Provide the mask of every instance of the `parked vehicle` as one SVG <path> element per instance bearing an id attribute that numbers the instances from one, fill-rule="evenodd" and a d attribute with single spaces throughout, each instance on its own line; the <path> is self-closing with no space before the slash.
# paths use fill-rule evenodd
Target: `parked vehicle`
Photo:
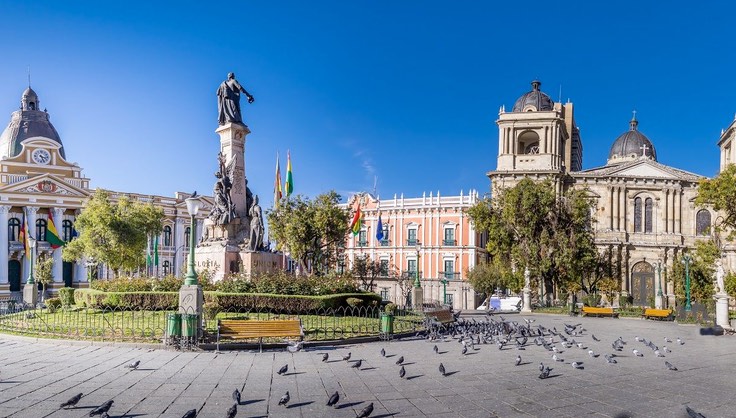
<path id="1" fill-rule="evenodd" d="M 504 296 L 492 295 L 491 297 L 486 299 L 481 305 L 476 308 L 476 310 L 495 312 L 520 312 L 522 307 L 522 298 L 515 296 L 510 296 L 506 297 Z"/>

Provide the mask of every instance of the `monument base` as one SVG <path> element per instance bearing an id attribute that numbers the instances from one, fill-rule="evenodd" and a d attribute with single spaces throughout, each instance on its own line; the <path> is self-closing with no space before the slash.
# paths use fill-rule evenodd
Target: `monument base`
<path id="1" fill-rule="evenodd" d="M 423 310 L 423 289 L 420 287 L 413 287 L 412 290 L 412 303 L 415 311 L 422 312 Z"/>
<path id="2" fill-rule="evenodd" d="M 206 269 L 211 273 L 213 281 L 218 281 L 224 279 L 228 274 L 244 273 L 248 276 L 255 274 L 272 272 L 284 269 L 284 258 L 283 254 L 267 252 L 243 250 L 237 246 L 233 245 L 219 244 L 216 243 L 213 245 L 198 247 L 195 250 L 195 258 L 198 272 Z"/>
<path id="3" fill-rule="evenodd" d="M 180 288 L 179 295 L 179 313 L 187 315 L 191 315 L 195 314 L 198 315 L 197 322 L 197 337 L 203 336 L 202 321 L 202 313 L 204 302 L 203 292 L 201 286 L 195 285 L 184 285 Z"/>
<path id="4" fill-rule="evenodd" d="M 730 328 L 729 317 L 729 307 L 728 309 L 729 296 L 724 293 L 719 293 L 715 295 L 716 303 L 716 324 L 722 327 L 726 328 Z"/>
<path id="5" fill-rule="evenodd" d="M 531 290 L 528 288 L 524 288 L 523 291 L 523 306 L 521 312 L 526 313 L 530 313 L 532 312 L 531 305 Z"/>
<path id="6" fill-rule="evenodd" d="M 35 307 L 38 301 L 38 292 L 36 283 L 30 284 L 26 283 L 23 288 L 23 302 L 34 307 Z"/>

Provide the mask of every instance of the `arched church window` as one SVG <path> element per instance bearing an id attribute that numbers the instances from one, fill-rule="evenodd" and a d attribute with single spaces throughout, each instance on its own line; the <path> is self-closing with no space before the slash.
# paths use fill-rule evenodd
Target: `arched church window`
<path id="1" fill-rule="evenodd" d="M 186 227 L 184 233 L 185 240 L 184 245 L 187 248 L 189 248 L 191 236 L 191 227 Z"/>
<path id="2" fill-rule="evenodd" d="M 634 201 L 634 232 L 642 232 L 642 199 L 638 196 Z"/>
<path id="3" fill-rule="evenodd" d="M 646 198 L 645 203 L 645 210 L 644 225 L 645 233 L 652 233 L 652 224 L 653 204 L 653 200 L 650 198 Z"/>
<path id="4" fill-rule="evenodd" d="M 166 246 L 171 246 L 172 228 L 168 225 L 163 228 L 163 245 Z"/>
<path id="5" fill-rule="evenodd" d="M 47 220 L 43 219 L 40 219 L 36 220 L 36 235 L 34 238 L 40 241 L 46 241 Z"/>
<path id="6" fill-rule="evenodd" d="M 20 220 L 16 218 L 10 218 L 8 222 L 8 240 L 11 241 L 17 241 L 20 230 Z"/>
<path id="7" fill-rule="evenodd" d="M 711 215 L 709 211 L 705 209 L 701 209 L 703 210 L 698 211 L 696 215 L 696 235 L 701 236 L 706 236 L 710 234 L 711 230 Z"/>
<path id="8" fill-rule="evenodd" d="M 537 142 L 535 143 L 533 143 L 527 146 L 525 150 L 525 154 L 539 154 L 539 143 Z"/>
<path id="9" fill-rule="evenodd" d="M 62 228 L 63 240 L 66 242 L 70 242 L 73 237 L 73 225 L 72 221 L 68 220 L 64 220 L 62 223 Z"/>

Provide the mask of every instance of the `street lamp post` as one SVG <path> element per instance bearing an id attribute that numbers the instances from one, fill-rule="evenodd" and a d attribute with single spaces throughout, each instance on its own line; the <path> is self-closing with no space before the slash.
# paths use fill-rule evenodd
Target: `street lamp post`
<path id="1" fill-rule="evenodd" d="M 655 308 L 658 309 L 662 309 L 664 305 L 663 300 L 663 296 L 661 276 L 662 266 L 662 261 L 658 259 L 657 263 L 658 281 L 658 285 L 657 296 L 655 300 Z"/>
<path id="2" fill-rule="evenodd" d="M 38 299 L 38 292 L 36 287 L 35 280 L 33 272 L 34 264 L 34 256 L 37 240 L 32 237 L 28 233 L 29 251 L 29 275 L 23 290 L 23 299 L 25 303 L 35 307 L 37 303 Z"/>
<path id="3" fill-rule="evenodd" d="M 690 283 L 689 268 L 692 258 L 689 254 L 685 254 L 682 259 L 685 266 L 686 279 L 685 286 L 686 298 L 685 311 L 691 311 L 691 300 Z"/>
<path id="4" fill-rule="evenodd" d="M 443 304 L 447 304 L 447 298 L 446 287 L 449 281 L 448 281 L 446 277 L 445 277 L 439 281 L 443 284 Z"/>
<path id="5" fill-rule="evenodd" d="M 419 265 L 421 245 L 417 243 L 416 248 L 417 259 L 416 260 L 416 268 L 415 275 L 414 286 L 412 290 L 412 300 L 416 311 L 423 311 L 423 291 L 420 280 L 419 275 Z"/>
<path id="6" fill-rule="evenodd" d="M 421 286 L 419 275 L 419 267 L 420 253 L 421 247 L 418 243 L 416 246 L 416 255 L 417 253 L 416 264 L 415 274 L 414 287 L 416 288 L 420 288 Z"/>
<path id="7" fill-rule="evenodd" d="M 185 280 L 184 285 L 191 286 L 195 286 L 198 284 L 197 275 L 195 269 L 195 256 L 196 234 L 194 232 L 196 229 L 196 222 L 195 218 L 201 205 L 201 201 L 195 197 L 190 197 L 185 200 L 191 219 L 190 232 L 188 271 Z"/>
<path id="8" fill-rule="evenodd" d="M 201 319 L 204 301 L 202 289 L 198 282 L 197 274 L 195 270 L 196 222 L 195 218 L 201 205 L 199 198 L 195 197 L 190 197 L 185 200 L 187 208 L 191 218 L 190 247 L 188 265 L 188 271 L 184 283 L 180 289 L 179 294 L 179 312 L 183 314 L 182 323 L 182 335 L 189 337 L 194 337 L 193 329 L 196 328 L 196 337 L 201 336 L 203 332 Z M 186 334 L 184 332 L 185 328 L 188 330 Z"/>

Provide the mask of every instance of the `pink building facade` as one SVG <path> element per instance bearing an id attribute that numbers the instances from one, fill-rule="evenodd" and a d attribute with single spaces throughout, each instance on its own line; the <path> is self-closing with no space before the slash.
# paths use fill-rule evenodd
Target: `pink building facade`
<path id="1" fill-rule="evenodd" d="M 474 230 L 466 211 L 479 200 L 477 191 L 472 190 L 467 194 L 453 196 L 427 195 L 417 198 L 395 197 L 391 199 L 380 200 L 367 193 L 353 195 L 343 207 L 348 207 L 355 211 L 359 204 L 363 217 L 363 226 L 357 235 L 349 234 L 346 242 L 342 268 L 351 269 L 358 257 L 364 257 L 381 264 L 381 273 L 374 282 L 373 290 L 384 298 L 400 305 L 410 303 L 409 296 L 414 280 L 418 276 L 424 291 L 424 301 L 432 300 L 452 305 L 456 309 L 474 309 L 480 302 L 480 298 L 467 281 L 467 271 L 486 258 L 485 237 Z M 377 239 L 380 214 L 383 238 Z"/>

